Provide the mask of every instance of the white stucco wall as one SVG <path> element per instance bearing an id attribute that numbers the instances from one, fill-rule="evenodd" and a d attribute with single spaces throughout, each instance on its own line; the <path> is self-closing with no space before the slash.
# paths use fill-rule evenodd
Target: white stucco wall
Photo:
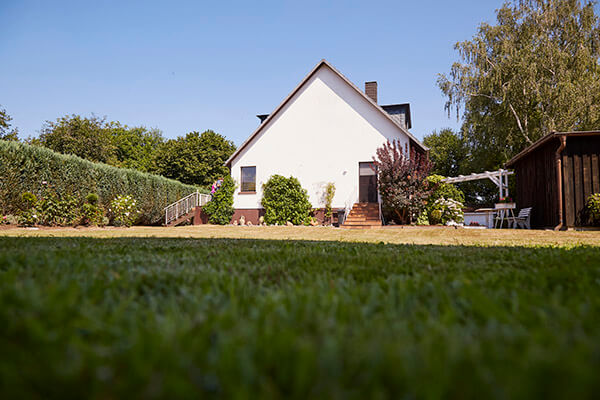
<path id="1" fill-rule="evenodd" d="M 400 140 L 404 149 L 409 139 L 404 133 L 327 66 L 323 65 L 233 161 L 231 165 L 232 176 L 238 185 L 234 199 L 234 207 L 238 209 L 250 209 L 261 208 L 262 186 L 273 174 L 297 177 L 309 195 L 313 208 L 324 207 L 323 194 L 326 182 L 335 182 L 336 191 L 332 206 L 342 208 L 349 201 L 355 202 L 358 195 L 358 163 L 372 161 L 376 151 L 386 140 Z M 241 171 L 243 166 L 256 166 L 256 194 L 239 194 Z"/>

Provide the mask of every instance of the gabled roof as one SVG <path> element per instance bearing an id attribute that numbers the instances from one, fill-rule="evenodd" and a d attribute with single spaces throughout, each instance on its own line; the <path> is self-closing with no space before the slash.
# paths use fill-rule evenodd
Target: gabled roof
<path id="1" fill-rule="evenodd" d="M 418 146 L 424 151 L 430 150 L 425 146 L 406 129 L 396 121 L 380 106 L 369 97 L 329 63 L 323 58 L 305 77 L 283 101 L 277 106 L 275 110 L 266 117 L 255 131 L 242 144 L 225 163 L 228 167 L 234 159 L 245 149 L 262 130 L 267 125 L 304 85 L 321 67 L 325 66 L 329 68 L 358 93 L 375 108 L 380 111 L 382 115 L 390 121 L 413 141 Z"/>
<path id="2" fill-rule="evenodd" d="M 507 167 L 513 167 L 517 161 L 524 157 L 550 140 L 562 136 L 593 136 L 600 135 L 600 131 L 571 131 L 569 132 L 552 132 L 546 135 L 539 139 L 531 145 L 523 150 L 508 161 L 505 165 Z"/>

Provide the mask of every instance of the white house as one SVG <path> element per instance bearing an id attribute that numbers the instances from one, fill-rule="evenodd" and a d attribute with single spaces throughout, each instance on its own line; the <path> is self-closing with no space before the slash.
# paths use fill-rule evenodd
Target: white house
<path id="1" fill-rule="evenodd" d="M 364 93 L 326 61 L 321 60 L 271 114 L 257 116 L 262 120 L 260 125 L 226 162 L 238 187 L 234 196 L 235 220 L 244 214 L 246 221 L 257 222 L 261 213 L 262 185 L 274 174 L 297 177 L 307 192 L 314 208 L 324 208 L 323 198 L 325 186 L 328 182 L 334 182 L 336 190 L 332 206 L 336 209 L 345 209 L 348 214 L 355 204 L 360 203 L 371 210 L 379 223 L 377 186 L 375 173 L 371 166 L 377 149 L 387 141 L 399 140 L 404 148 L 424 152 L 428 151 L 408 130 L 411 126 L 410 109 L 408 104 L 381 106 L 377 104 L 377 82 L 366 82 Z"/>

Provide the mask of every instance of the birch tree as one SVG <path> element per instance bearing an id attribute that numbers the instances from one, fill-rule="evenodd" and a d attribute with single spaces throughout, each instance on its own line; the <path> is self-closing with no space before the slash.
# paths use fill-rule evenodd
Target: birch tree
<path id="1" fill-rule="evenodd" d="M 600 32 L 599 19 L 595 12 L 596 1 L 564 0 L 510 0 L 496 11 L 497 23 L 493 25 L 482 23 L 473 38 L 455 45 L 460 61 L 453 64 L 448 75 L 438 75 L 438 85 L 447 98 L 446 109 L 449 114 L 456 113 L 457 118 L 463 117 L 462 134 L 470 146 L 473 158 L 473 169 L 495 168 L 547 133 L 553 131 L 600 129 Z"/>

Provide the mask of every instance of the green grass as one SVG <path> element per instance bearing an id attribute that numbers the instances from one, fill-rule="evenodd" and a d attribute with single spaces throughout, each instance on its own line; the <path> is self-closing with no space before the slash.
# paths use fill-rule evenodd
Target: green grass
<path id="1" fill-rule="evenodd" d="M 0 398 L 349 398 L 596 398 L 600 384 L 600 254 L 598 247 L 492 247 L 224 239 L 112 238 L 0 238 Z"/>

